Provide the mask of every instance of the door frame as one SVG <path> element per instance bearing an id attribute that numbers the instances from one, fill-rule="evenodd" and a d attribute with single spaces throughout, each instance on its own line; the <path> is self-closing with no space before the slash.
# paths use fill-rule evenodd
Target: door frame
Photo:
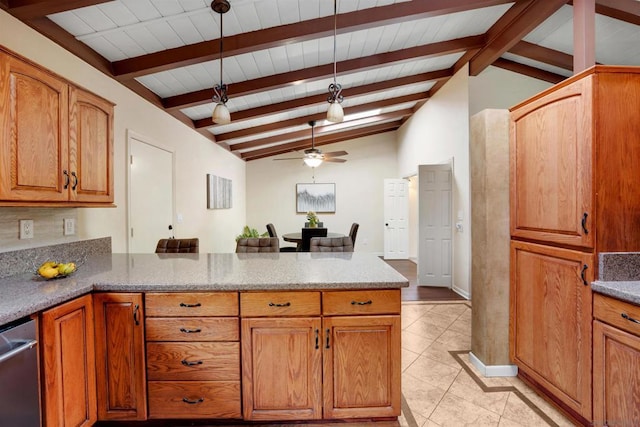
<path id="1" fill-rule="evenodd" d="M 130 252 L 131 236 L 130 230 L 132 225 L 131 210 L 132 203 L 131 200 L 131 148 L 132 140 L 136 140 L 158 149 L 171 153 L 172 172 L 172 187 L 171 210 L 172 225 L 174 235 L 176 232 L 176 221 L 173 220 L 176 218 L 176 169 L 175 150 L 166 147 L 130 129 L 126 129 L 126 167 L 127 209 L 126 248 L 128 254 Z"/>

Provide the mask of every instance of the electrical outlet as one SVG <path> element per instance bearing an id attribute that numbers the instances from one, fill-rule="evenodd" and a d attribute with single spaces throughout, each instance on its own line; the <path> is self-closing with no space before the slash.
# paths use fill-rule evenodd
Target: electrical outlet
<path id="1" fill-rule="evenodd" d="M 30 239 L 34 237 L 34 221 L 32 220 L 20 220 L 19 222 L 20 226 L 19 237 L 21 239 Z"/>
<path id="2" fill-rule="evenodd" d="M 64 219 L 63 235 L 67 236 L 71 235 L 75 235 L 75 219 L 71 218 L 67 218 L 69 219 Z"/>

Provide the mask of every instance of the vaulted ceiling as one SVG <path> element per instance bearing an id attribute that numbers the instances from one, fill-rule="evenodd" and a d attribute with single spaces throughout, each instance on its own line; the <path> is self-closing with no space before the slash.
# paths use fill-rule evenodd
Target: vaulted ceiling
<path id="1" fill-rule="evenodd" d="M 315 146 L 395 130 L 468 62 L 471 75 L 477 75 L 491 65 L 550 82 L 558 82 L 573 74 L 573 5 L 564 0 L 338 0 L 336 49 L 337 81 L 343 86 L 345 121 L 336 125 L 325 122 L 329 84 L 333 81 L 333 0 L 230 0 L 231 10 L 224 15 L 223 82 L 229 85 L 230 125 L 215 125 L 211 120 L 213 86 L 220 81 L 220 15 L 212 11 L 208 0 L 0 0 L 0 7 L 199 132 L 247 161 L 309 148 L 311 144 L 308 121 L 317 120 Z M 596 0 L 596 61 L 603 64 L 640 65 L 640 0 Z"/>

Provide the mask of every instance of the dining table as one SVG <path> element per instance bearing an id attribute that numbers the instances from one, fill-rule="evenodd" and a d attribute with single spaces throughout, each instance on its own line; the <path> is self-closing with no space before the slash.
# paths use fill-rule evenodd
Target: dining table
<path id="1" fill-rule="evenodd" d="M 298 232 L 286 233 L 282 235 L 283 240 L 285 241 L 294 243 L 299 244 L 302 242 L 302 231 Z M 344 237 L 347 235 L 340 233 L 328 232 L 326 237 Z"/>

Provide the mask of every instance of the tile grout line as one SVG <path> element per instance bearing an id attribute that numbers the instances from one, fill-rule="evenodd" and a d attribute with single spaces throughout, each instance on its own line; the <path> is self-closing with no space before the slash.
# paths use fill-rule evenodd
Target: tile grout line
<path id="1" fill-rule="evenodd" d="M 407 402 L 403 393 L 401 393 L 401 410 L 404 417 L 409 427 L 419 427 L 417 422 Z"/>
<path id="2" fill-rule="evenodd" d="M 471 369 L 462 359 L 459 355 L 464 354 L 468 354 L 471 350 L 452 350 L 448 352 L 461 366 L 470 376 L 482 390 L 484 393 L 501 392 L 512 392 L 519 398 L 532 410 L 539 416 L 549 425 L 553 427 L 560 427 L 557 423 L 529 399 L 515 386 L 507 386 L 491 387 L 486 385 Z"/>

